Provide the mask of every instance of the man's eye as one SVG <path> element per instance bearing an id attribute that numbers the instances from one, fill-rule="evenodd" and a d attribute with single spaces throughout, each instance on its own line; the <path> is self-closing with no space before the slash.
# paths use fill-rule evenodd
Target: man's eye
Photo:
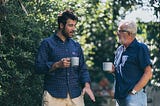
<path id="1" fill-rule="evenodd" d="M 70 24 L 68 26 L 72 27 L 74 25 Z"/>

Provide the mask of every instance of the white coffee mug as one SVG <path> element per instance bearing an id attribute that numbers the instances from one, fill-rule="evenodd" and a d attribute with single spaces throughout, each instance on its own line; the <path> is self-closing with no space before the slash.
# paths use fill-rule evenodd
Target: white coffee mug
<path id="1" fill-rule="evenodd" d="M 79 57 L 71 57 L 71 65 L 72 67 L 79 66 Z"/>
<path id="2" fill-rule="evenodd" d="M 103 62 L 103 70 L 106 71 L 112 71 L 112 62 Z"/>

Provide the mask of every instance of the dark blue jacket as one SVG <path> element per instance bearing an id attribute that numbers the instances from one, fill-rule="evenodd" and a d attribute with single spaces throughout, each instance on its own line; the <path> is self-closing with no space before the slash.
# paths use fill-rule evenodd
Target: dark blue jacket
<path id="1" fill-rule="evenodd" d="M 67 97 L 67 93 L 69 93 L 71 98 L 74 98 L 80 96 L 81 92 L 81 88 L 86 82 L 90 82 L 89 72 L 88 71 L 85 63 L 84 58 L 83 52 L 79 43 L 75 42 L 73 39 L 69 38 L 64 42 L 56 35 L 56 32 L 54 35 L 48 38 L 44 39 L 41 43 L 36 59 L 35 66 L 35 72 L 39 74 L 45 74 L 44 83 L 44 90 L 47 90 L 53 97 L 60 98 L 65 98 Z M 79 57 L 80 59 L 80 63 L 79 67 L 60 68 L 53 71 L 54 72 L 49 72 L 49 70 L 54 63 L 57 62 L 63 58 L 67 58 L 65 57 Z"/>

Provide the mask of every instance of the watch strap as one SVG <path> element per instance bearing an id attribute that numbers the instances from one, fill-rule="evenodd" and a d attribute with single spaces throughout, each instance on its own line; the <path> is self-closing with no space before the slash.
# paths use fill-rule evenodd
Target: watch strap
<path id="1" fill-rule="evenodd" d="M 132 94 L 136 94 L 137 92 L 137 91 L 133 89 L 131 92 Z"/>

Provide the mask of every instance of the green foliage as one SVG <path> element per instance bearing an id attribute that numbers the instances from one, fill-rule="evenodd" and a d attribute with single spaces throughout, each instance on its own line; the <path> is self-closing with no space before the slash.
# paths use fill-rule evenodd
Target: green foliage
<path id="1" fill-rule="evenodd" d="M 155 1 L 153 0 L 149 0 L 150 3 L 152 7 L 153 7 L 155 11 L 154 12 L 157 17 L 158 17 L 158 16 L 160 13 L 160 1 L 156 0 Z"/>
<path id="2" fill-rule="evenodd" d="M 152 65 L 153 71 L 153 77 L 151 81 L 151 84 L 155 86 L 160 87 L 160 63 L 159 65 L 160 59 L 160 38 L 159 40 L 160 36 L 160 26 L 159 22 L 153 22 L 147 23 L 139 22 L 138 29 L 138 37 L 142 39 L 143 37 L 143 42 L 144 42 L 148 45 L 151 56 Z"/>
<path id="3" fill-rule="evenodd" d="M 0 82 L 0 105 L 11 106 L 36 106 L 41 104 L 42 90 L 43 80 L 43 76 L 39 76 L 34 74 L 34 60 L 36 55 L 37 49 L 41 40 L 46 37 L 50 36 L 57 27 L 57 16 L 59 12 L 65 9 L 71 8 L 75 11 L 80 11 L 84 14 L 77 14 L 82 16 L 86 14 L 85 13 L 85 8 L 90 8 L 87 6 L 79 9 L 79 6 L 83 4 L 83 3 L 88 4 L 88 3 L 83 1 L 79 1 L 79 3 L 75 2 L 64 2 L 56 0 L 57 1 L 46 1 L 40 0 L 42 1 L 31 1 L 21 2 L 9 1 L 5 6 L 8 12 L 5 16 L 1 17 L 0 26 L 1 35 L 0 56 L 0 75 L 1 73 Z M 89 50 L 85 50 L 85 55 L 89 54 L 92 49 L 92 46 L 88 46 Z M 20 3 L 22 3 L 28 12 L 28 16 L 22 9 Z M 80 37 L 81 33 L 77 33 L 77 39 L 82 39 Z M 81 41 L 82 45 L 83 45 L 87 42 Z M 83 28 L 83 23 L 79 23 Z"/>
<path id="4" fill-rule="evenodd" d="M 147 38 L 149 42 L 148 43 L 150 47 L 151 53 L 151 57 L 153 65 L 153 75 L 152 84 L 156 86 L 160 87 L 160 44 L 159 46 L 160 42 L 160 31 L 159 27 L 160 29 L 160 24 L 157 22 L 150 22 L 152 23 L 148 23 L 147 27 L 146 31 L 147 29 L 147 36 L 148 34 Z"/>
<path id="5" fill-rule="evenodd" d="M 113 61 L 114 57 L 114 52 L 117 46 L 115 32 L 117 28 L 116 22 L 119 16 L 119 11 L 118 11 L 121 7 L 125 7 L 125 12 L 130 8 L 137 3 L 133 0 L 110 0 L 102 4 L 99 0 L 38 0 L 27 0 L 20 1 L 10 0 L 4 4 L 0 4 L 0 76 L 0 106 L 40 106 L 42 94 L 43 76 L 35 75 L 34 72 L 34 61 L 39 44 L 42 39 L 51 35 L 57 28 L 57 16 L 59 12 L 65 9 L 72 9 L 76 12 L 79 17 L 79 21 L 77 25 L 77 29 L 76 36 L 73 38 L 80 42 L 84 50 L 85 57 L 87 61 L 91 75 L 92 80 L 95 81 L 100 77 L 106 74 L 111 81 L 113 80 L 112 76 L 102 72 L 102 61 Z M 159 37 L 160 39 L 159 30 L 159 23 L 140 23 L 141 27 L 138 32 L 142 34 L 148 39 L 148 43 L 151 47 L 152 60 L 154 61 L 154 84 L 159 83 L 160 70 L 159 61 L 160 44 Z M 97 106 L 100 105 L 101 100 L 94 104 L 86 98 L 87 103 Z M 27 10 L 28 14 L 25 13 L 20 4 L 22 3 Z M 146 27 L 146 30 L 142 29 Z"/>

